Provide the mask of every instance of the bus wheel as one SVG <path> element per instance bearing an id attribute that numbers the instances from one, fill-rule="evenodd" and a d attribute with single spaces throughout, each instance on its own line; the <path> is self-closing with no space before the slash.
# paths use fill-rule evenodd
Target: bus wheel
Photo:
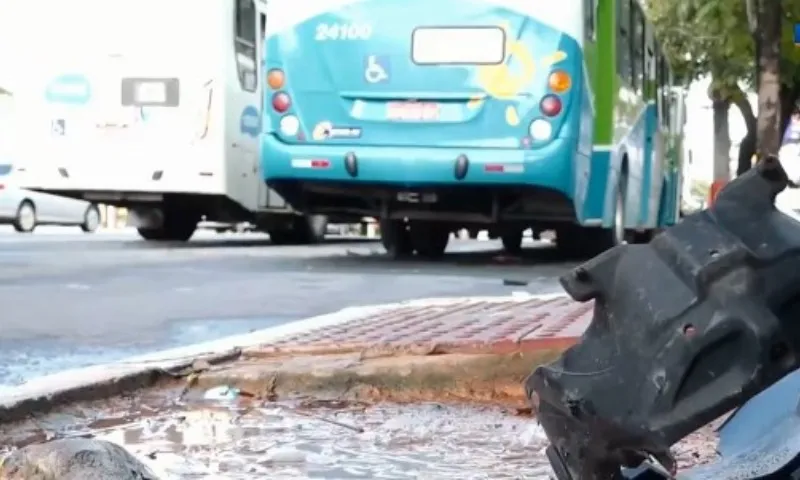
<path id="1" fill-rule="evenodd" d="M 611 228 L 593 227 L 584 227 L 574 224 L 563 225 L 556 229 L 556 245 L 561 252 L 571 257 L 590 257 L 598 255 L 609 249 L 625 243 L 628 239 L 624 224 L 625 217 L 626 177 L 622 176 L 620 180 L 619 188 L 617 189 L 615 211 Z"/>
<path id="2" fill-rule="evenodd" d="M 411 242 L 418 255 L 430 259 L 436 259 L 441 258 L 444 254 L 448 245 L 450 236 L 450 228 L 446 225 L 424 222 L 416 223 L 411 226 Z"/>
<path id="3" fill-rule="evenodd" d="M 327 226 L 327 217 L 320 215 L 311 215 L 309 216 L 295 216 L 288 225 L 282 224 L 277 228 L 274 227 L 267 230 L 272 243 L 276 245 L 304 245 L 320 243 L 324 240 Z"/>
<path id="4" fill-rule="evenodd" d="M 508 232 L 501 236 L 502 242 L 504 249 L 507 253 L 516 254 L 520 253 L 522 251 L 523 229 L 518 231 L 514 231 Z"/>
<path id="5" fill-rule="evenodd" d="M 141 227 L 136 230 L 143 239 L 150 241 L 174 241 L 187 242 L 193 235 L 196 230 L 200 215 L 195 215 L 190 212 L 178 210 L 168 210 L 164 212 L 164 218 L 161 226 L 156 228 L 146 227 Z"/>
<path id="6" fill-rule="evenodd" d="M 166 240 L 165 233 L 163 228 L 150 228 L 140 227 L 136 229 L 142 239 L 150 241 L 159 241 Z"/>
<path id="7" fill-rule="evenodd" d="M 397 259 L 411 256 L 413 253 L 413 248 L 411 240 L 411 235 L 406 222 L 402 220 L 380 220 L 379 224 L 381 240 L 382 245 L 390 257 Z"/>

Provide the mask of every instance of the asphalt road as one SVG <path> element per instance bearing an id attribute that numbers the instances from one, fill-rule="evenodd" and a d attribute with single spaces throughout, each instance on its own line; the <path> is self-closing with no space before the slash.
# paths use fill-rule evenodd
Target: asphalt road
<path id="1" fill-rule="evenodd" d="M 558 257 L 551 247 L 532 244 L 520 260 L 499 256 L 500 242 L 460 240 L 452 242 L 445 260 L 438 262 L 395 262 L 385 257 L 378 243 L 361 239 L 330 239 L 325 244 L 303 247 L 271 246 L 267 237 L 256 234 L 235 235 L 201 232 L 188 244 L 159 245 L 143 242 L 132 232 L 82 234 L 76 229 L 43 228 L 31 235 L 20 235 L 0 225 L 0 385 L 17 384 L 30 377 L 118 359 L 155 350 L 204 341 L 297 320 L 351 306 L 390 302 L 422 297 L 507 294 L 516 291 L 550 293 L 559 289 L 555 278 L 573 264 Z"/>

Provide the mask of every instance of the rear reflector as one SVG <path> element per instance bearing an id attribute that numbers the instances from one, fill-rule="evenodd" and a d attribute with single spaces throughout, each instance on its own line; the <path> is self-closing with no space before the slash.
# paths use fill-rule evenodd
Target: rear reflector
<path id="1" fill-rule="evenodd" d="M 524 173 L 524 166 L 521 164 L 486 164 L 484 167 L 484 171 L 488 173 Z"/>
<path id="2" fill-rule="evenodd" d="M 330 167 L 331 164 L 329 160 L 325 159 L 293 159 L 291 162 L 291 167 L 296 168 L 326 169 Z"/>

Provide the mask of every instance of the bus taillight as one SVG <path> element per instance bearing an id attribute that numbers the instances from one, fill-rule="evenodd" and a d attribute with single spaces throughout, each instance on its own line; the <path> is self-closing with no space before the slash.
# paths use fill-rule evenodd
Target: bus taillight
<path id="1" fill-rule="evenodd" d="M 561 113 L 562 109 L 562 103 L 560 99 L 555 95 L 547 95 L 542 98 L 540 105 L 540 109 L 543 114 L 549 117 L 554 117 Z"/>
<path id="2" fill-rule="evenodd" d="M 288 94 L 281 92 L 277 92 L 272 98 L 272 106 L 275 111 L 279 113 L 284 113 L 288 111 L 291 106 L 291 100 Z"/>
<path id="3" fill-rule="evenodd" d="M 548 78 L 548 84 L 550 88 L 553 92 L 559 93 L 563 93 L 567 91 L 571 88 L 571 77 L 565 72 L 561 70 L 558 70 L 551 73 Z"/>
<path id="4" fill-rule="evenodd" d="M 284 87 L 285 81 L 285 75 L 283 71 L 279 69 L 271 69 L 267 74 L 266 80 L 269 87 L 274 90 L 278 90 Z"/>

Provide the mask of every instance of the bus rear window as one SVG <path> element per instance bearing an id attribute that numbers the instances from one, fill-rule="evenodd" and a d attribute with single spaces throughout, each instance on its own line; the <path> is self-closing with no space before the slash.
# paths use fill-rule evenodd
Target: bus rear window
<path id="1" fill-rule="evenodd" d="M 9 164 L 0 164 L 0 176 L 4 176 L 10 174 L 13 169 L 13 166 Z"/>
<path id="2" fill-rule="evenodd" d="M 418 65 L 493 65 L 502 63 L 505 58 L 505 32 L 502 28 L 489 26 L 485 27 L 417 27 L 412 34 L 412 60 Z"/>

